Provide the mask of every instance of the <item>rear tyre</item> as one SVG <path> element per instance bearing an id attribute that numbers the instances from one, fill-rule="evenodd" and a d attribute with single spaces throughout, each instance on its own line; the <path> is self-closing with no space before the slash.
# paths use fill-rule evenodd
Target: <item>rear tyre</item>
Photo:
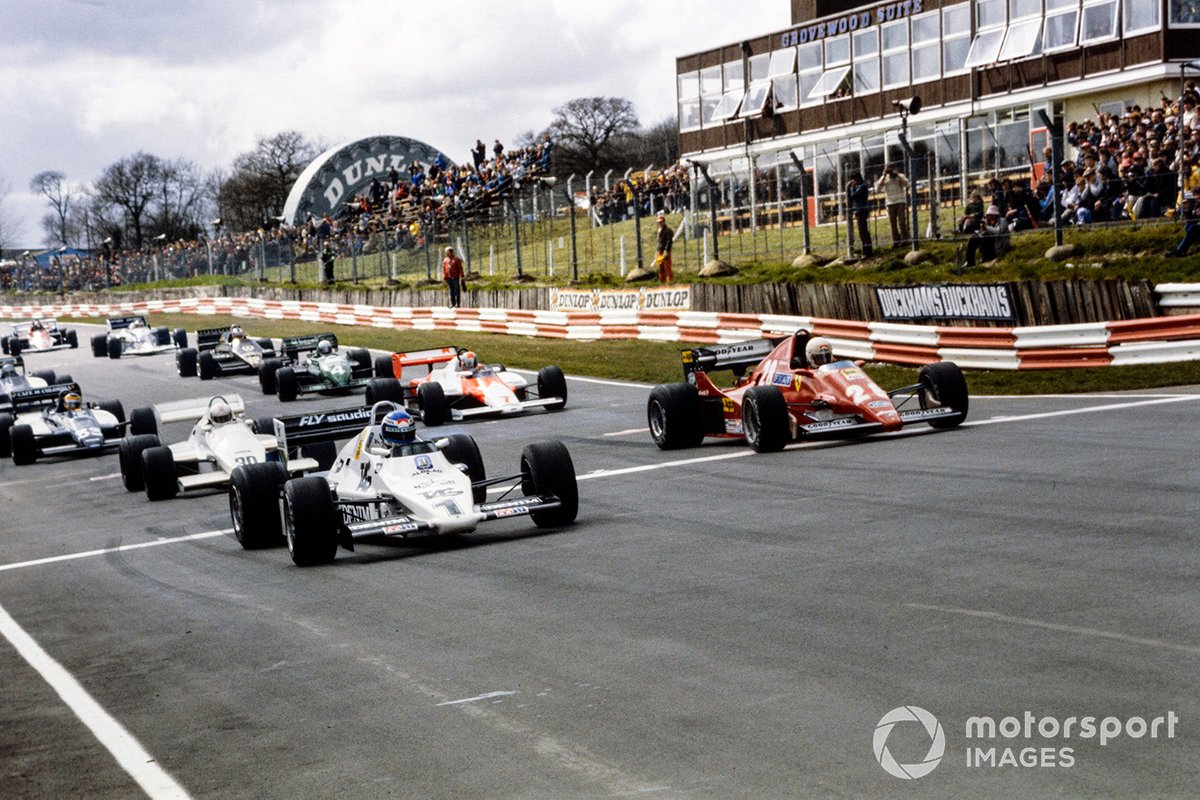
<path id="1" fill-rule="evenodd" d="M 391 402 L 403 406 L 403 388 L 399 380 L 392 378 L 373 378 L 367 385 L 365 392 L 366 405 L 371 406 L 379 402 Z"/>
<path id="2" fill-rule="evenodd" d="M 374 373 L 375 377 L 386 378 L 393 378 L 397 377 L 394 373 L 392 357 L 388 355 L 376 357 L 374 361 Z"/>
<path id="3" fill-rule="evenodd" d="M 44 380 L 48 386 L 53 385 L 57 383 L 56 374 L 53 370 L 39 370 L 31 373 L 31 377 L 38 378 Z"/>
<path id="4" fill-rule="evenodd" d="M 255 434 L 259 434 L 274 435 L 274 417 L 259 417 L 252 420 L 252 428 Z"/>
<path id="5" fill-rule="evenodd" d="M 214 357 L 210 351 L 205 351 L 198 354 L 197 370 L 200 380 L 210 380 L 216 377 L 218 370 L 217 363 Z"/>
<path id="6" fill-rule="evenodd" d="M 286 468 L 279 462 L 265 462 L 238 466 L 232 471 L 229 492 L 229 503 L 235 537 L 244 549 L 259 549 L 278 546 L 285 543 L 279 506 L 279 490 L 288 477 Z"/>
<path id="7" fill-rule="evenodd" d="M 77 333 L 73 328 L 65 333 L 65 340 L 71 349 L 78 349 L 78 337 Z"/>
<path id="8" fill-rule="evenodd" d="M 75 382 L 73 378 L 70 374 L 57 374 L 55 382 L 60 385 L 65 384 L 74 384 Z"/>
<path id="9" fill-rule="evenodd" d="M 7 352 L 9 355 L 16 356 L 20 355 L 23 349 L 21 340 L 16 337 L 11 337 L 4 340 L 7 344 Z"/>
<path id="10" fill-rule="evenodd" d="M 276 370 L 275 376 L 276 390 L 280 401 L 285 402 L 289 402 L 293 401 L 297 398 L 299 386 L 294 369 L 290 367 L 283 367 Z"/>
<path id="11" fill-rule="evenodd" d="M 267 395 L 273 395 L 277 392 L 276 371 L 283 367 L 284 363 L 282 359 L 263 359 L 260 363 L 258 369 L 258 374 L 260 386 L 263 393 Z"/>
<path id="12" fill-rule="evenodd" d="M 94 357 L 100 358 L 107 356 L 107 342 L 108 338 L 107 334 L 99 334 L 91 337 L 91 348 Z"/>
<path id="13" fill-rule="evenodd" d="M 153 408 L 147 407 L 133 409 L 129 417 L 130 422 L 129 431 L 131 436 L 150 435 L 157 436 L 159 432 L 157 418 Z"/>
<path id="14" fill-rule="evenodd" d="M 443 388 L 440 384 L 433 382 L 427 382 L 418 385 L 417 392 L 418 405 L 421 412 L 422 422 L 429 427 L 438 426 L 448 421 L 450 416 L 449 405 L 446 400 Z"/>
<path id="15" fill-rule="evenodd" d="M 10 452 L 15 465 L 28 465 L 37 462 L 38 452 L 35 436 L 32 427 L 28 425 L 14 425 L 9 429 Z"/>
<path id="16" fill-rule="evenodd" d="M 172 344 L 171 333 L 169 329 L 165 327 L 161 327 L 153 329 L 154 337 L 156 344 L 160 346 L 167 346 Z"/>
<path id="17" fill-rule="evenodd" d="M 264 352 L 264 357 L 268 351 L 273 354 L 274 350 L 274 342 L 269 338 L 259 338 L 255 340 Z"/>
<path id="18" fill-rule="evenodd" d="M 173 454 L 169 447 L 160 446 L 147 449 L 142 453 L 142 471 L 145 491 L 149 500 L 154 501 L 166 500 L 175 497 L 179 491 L 175 471 Z"/>
<path id="19" fill-rule="evenodd" d="M 545 441 L 526 445 L 521 456 L 522 490 L 526 495 L 539 494 L 551 494 L 557 496 L 561 504 L 558 508 L 535 511 L 530 516 L 537 527 L 557 527 L 575 522 L 578 510 L 578 490 L 573 462 L 566 447 L 560 441 Z"/>
<path id="20" fill-rule="evenodd" d="M 704 431 L 702 420 L 702 402 L 695 387 L 687 383 L 677 383 L 656 386 L 652 389 L 647 406 L 647 417 L 652 437 L 659 449 L 668 450 L 698 446 L 703 441 Z"/>
<path id="21" fill-rule="evenodd" d="M 471 436 L 464 434 L 453 434 L 448 437 L 449 442 L 441 451 L 451 464 L 462 464 L 467 468 L 466 473 L 473 484 L 486 479 L 485 467 L 476 442 Z M 472 486 L 473 503 L 478 504 L 486 502 L 487 486 Z"/>
<path id="22" fill-rule="evenodd" d="M 567 385 L 561 369 L 557 366 L 546 366 L 539 370 L 537 378 L 539 398 L 545 399 L 550 398 L 561 398 L 561 402 L 545 406 L 550 409 L 560 409 L 565 406 L 567 398 Z"/>
<path id="23" fill-rule="evenodd" d="M 948 429 L 958 426 L 966 419 L 969 407 L 969 395 L 967 385 L 961 369 L 953 362 L 944 361 L 922 366 L 919 371 L 918 380 L 921 385 L 919 392 L 920 405 L 924 409 L 942 407 L 948 407 L 958 412 L 957 416 L 934 419 L 929 419 L 928 424 L 935 429 Z"/>
<path id="24" fill-rule="evenodd" d="M 178 351 L 176 355 L 177 371 L 180 377 L 195 377 L 197 374 L 197 363 L 198 355 L 196 350 L 192 348 L 185 348 Z"/>
<path id="25" fill-rule="evenodd" d="M 171 337 L 176 348 L 181 349 L 188 347 L 187 333 L 184 329 L 180 328 L 173 331 Z"/>
<path id="26" fill-rule="evenodd" d="M 335 442 L 320 442 L 315 444 L 307 445 L 303 447 L 303 454 L 308 457 L 314 459 L 318 464 L 318 469 L 323 471 L 331 469 L 338 456 L 338 448 Z"/>
<path id="27" fill-rule="evenodd" d="M 147 434 L 141 434 L 124 438 L 120 441 L 118 451 L 122 482 L 127 491 L 142 491 L 145 487 L 142 468 L 143 468 L 142 454 L 151 448 L 160 447 L 161 443 L 157 435 Z M 135 409 L 135 416 L 138 411 L 145 409 Z"/>
<path id="28" fill-rule="evenodd" d="M 284 485 L 283 527 L 286 540 L 293 562 L 299 566 L 309 566 L 333 562 L 338 544 L 338 514 L 332 500 L 327 482 L 321 477 L 304 477 L 287 481 Z"/>
<path id="29" fill-rule="evenodd" d="M 774 386 L 756 386 L 747 390 L 743 396 L 742 404 L 743 430 L 747 441 L 756 452 L 775 452 L 783 449 L 790 437 L 789 415 L 786 401 L 780 389 Z"/>
<path id="30" fill-rule="evenodd" d="M 372 361 L 371 356 L 368 350 L 360 348 L 355 348 L 347 351 L 346 356 L 351 363 L 354 371 L 360 373 L 365 370 L 369 371 L 373 371 Z"/>
<path id="31" fill-rule="evenodd" d="M 122 423 L 126 421 L 126 417 L 123 405 L 120 400 L 113 400 L 109 401 L 103 401 L 98 404 L 99 409 L 107 412 L 113 415 L 118 421 Z"/>
<path id="32" fill-rule="evenodd" d="M 11 456 L 11 432 L 14 422 L 14 418 L 11 414 L 0 414 L 0 457 L 6 458 Z"/>
<path id="33" fill-rule="evenodd" d="M 122 343 L 120 339 L 116 338 L 108 339 L 107 346 L 107 354 L 110 359 L 119 359 L 122 354 Z"/>

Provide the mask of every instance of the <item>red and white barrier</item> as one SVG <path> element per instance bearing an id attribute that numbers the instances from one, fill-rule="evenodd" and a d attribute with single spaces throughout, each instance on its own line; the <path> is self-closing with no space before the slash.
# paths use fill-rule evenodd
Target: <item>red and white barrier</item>
<path id="1" fill-rule="evenodd" d="M 378 307 L 304 301 L 277 301 L 254 298 L 213 297 L 97 304 L 0 305 L 0 317 L 26 319 L 36 317 L 101 317 L 152 312 L 294 320 L 397 330 L 436 330 L 491 333 L 576 340 L 629 339 L 724 344 L 805 328 L 830 339 L 837 355 L 910 366 L 950 359 L 966 368 L 1016 370 L 1087 367 L 1200 360 L 1200 314 L 1090 324 L 1004 328 L 958 327 L 851 321 L 782 315 L 653 310 L 555 311 L 503 309 Z"/>

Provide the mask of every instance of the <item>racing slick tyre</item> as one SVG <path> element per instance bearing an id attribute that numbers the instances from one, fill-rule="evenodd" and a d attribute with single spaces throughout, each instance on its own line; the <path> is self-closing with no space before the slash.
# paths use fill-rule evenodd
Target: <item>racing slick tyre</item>
<path id="1" fill-rule="evenodd" d="M 15 465 L 28 465 L 36 462 L 38 455 L 36 440 L 32 427 L 28 425 L 13 425 L 9 430 L 10 454 Z"/>
<path id="2" fill-rule="evenodd" d="M 107 342 L 108 338 L 107 334 L 99 334 L 91 337 L 91 348 L 94 357 L 99 358 L 107 356 Z"/>
<path id="3" fill-rule="evenodd" d="M 178 351 L 176 356 L 177 372 L 180 377 L 195 377 L 197 373 L 198 352 L 192 348 L 185 348 Z"/>
<path id="4" fill-rule="evenodd" d="M 64 339 L 71 349 L 78 349 L 78 337 L 77 332 L 73 329 L 66 331 Z"/>
<path id="5" fill-rule="evenodd" d="M 169 329 L 164 327 L 153 328 L 154 339 L 157 345 L 164 346 L 168 346 L 172 344 L 171 333 Z"/>
<path id="6" fill-rule="evenodd" d="M 57 374 L 56 377 L 56 383 L 60 384 L 74 384 L 75 382 L 73 378 L 70 374 Z"/>
<path id="7" fill-rule="evenodd" d="M 142 466 L 143 468 L 142 454 L 152 448 L 160 447 L 161 443 L 157 435 L 147 434 L 141 434 L 126 437 L 120 441 L 118 452 L 122 482 L 127 491 L 142 491 L 145 487 Z M 135 415 L 142 409 L 135 409 Z"/>
<path id="8" fill-rule="evenodd" d="M 774 386 L 755 386 L 744 392 L 742 404 L 743 428 L 747 441 L 756 452 L 775 452 L 783 449 L 790 437 L 789 415 L 785 398 L 779 388 Z"/>
<path id="9" fill-rule="evenodd" d="M 253 419 L 252 424 L 253 433 L 259 434 L 274 435 L 274 417 L 267 416 Z"/>
<path id="10" fill-rule="evenodd" d="M 355 372 L 369 371 L 373 371 L 372 359 L 368 350 L 360 348 L 354 348 L 347 351 L 346 356 L 351 363 Z"/>
<path id="11" fill-rule="evenodd" d="M 443 388 L 440 384 L 432 382 L 418 384 L 417 393 L 418 406 L 421 412 L 421 419 L 424 424 L 431 427 L 441 425 L 450 419 L 449 405 L 446 400 Z"/>
<path id="12" fill-rule="evenodd" d="M 11 456 L 11 441 L 10 436 L 14 421 L 14 417 L 11 414 L 0 414 L 0 457 L 6 458 Z"/>
<path id="13" fill-rule="evenodd" d="M 99 409 L 107 412 L 113 415 L 119 423 L 123 423 L 127 420 L 123 406 L 120 400 L 111 400 L 109 401 L 103 401 L 98 404 Z"/>
<path id="14" fill-rule="evenodd" d="M 258 374 L 261 391 L 266 395 L 273 395 L 277 392 L 276 371 L 284 366 L 284 360 L 276 358 L 268 358 L 261 360 L 258 369 Z"/>
<path id="15" fill-rule="evenodd" d="M 274 342 L 269 338 L 259 338 L 255 340 L 264 352 L 264 358 L 267 354 L 269 351 L 273 356 L 274 350 Z"/>
<path id="16" fill-rule="evenodd" d="M 922 366 L 919 371 L 918 380 L 921 385 L 919 392 L 920 405 L 924 409 L 942 407 L 948 407 L 958 412 L 957 416 L 929 419 L 927 424 L 936 429 L 948 429 L 958 426 L 966 419 L 969 406 L 969 397 L 966 382 L 961 369 L 953 362 L 943 361 Z"/>
<path id="17" fill-rule="evenodd" d="M 283 545 L 284 541 L 279 505 L 279 490 L 289 476 L 286 469 L 280 461 L 241 465 L 235 468 L 231 474 L 229 493 L 229 502 L 235 537 L 244 549 L 261 549 Z"/>
<path id="18" fill-rule="evenodd" d="M 56 373 L 52 370 L 39 370 L 31 373 L 31 377 L 43 379 L 48 386 L 57 384 Z"/>
<path id="19" fill-rule="evenodd" d="M 150 435 L 157 436 L 159 432 L 156 414 L 152 407 L 142 407 L 133 409 L 129 416 L 129 432 L 131 436 Z"/>
<path id="20" fill-rule="evenodd" d="M 181 328 L 174 330 L 171 335 L 171 339 L 177 349 L 183 349 L 188 347 L 188 340 L 186 331 Z"/>
<path id="21" fill-rule="evenodd" d="M 20 339 L 16 337 L 11 337 L 4 340 L 7 345 L 6 350 L 7 354 L 14 356 L 20 355 L 22 351 L 22 344 Z"/>
<path id="22" fill-rule="evenodd" d="M 399 380 L 392 378 L 375 378 L 368 382 L 365 393 L 366 406 L 371 406 L 379 402 L 391 402 L 403 406 L 404 398 L 403 388 Z"/>
<path id="23" fill-rule="evenodd" d="M 392 357 L 389 355 L 376 357 L 374 361 L 374 376 L 380 378 L 395 378 Z"/>
<path id="24" fill-rule="evenodd" d="M 147 449 L 142 454 L 142 468 L 145 491 L 149 500 L 154 501 L 165 500 L 175 497 L 178 491 L 173 454 L 169 447 L 160 446 Z"/>
<path id="25" fill-rule="evenodd" d="M 305 445 L 302 449 L 303 455 L 317 461 L 319 470 L 330 470 L 337 459 L 338 453 L 338 448 L 335 442 L 320 442 L 315 444 Z"/>
<path id="26" fill-rule="evenodd" d="M 522 478 L 522 490 L 525 495 L 548 494 L 556 496 L 560 502 L 560 507 L 531 512 L 531 518 L 537 527 L 556 527 L 575 522 L 578 510 L 578 490 L 573 462 L 565 445 L 558 441 L 543 441 L 527 445 L 522 452 L 520 463 Z"/>
<path id="27" fill-rule="evenodd" d="M 547 366 L 540 369 L 537 376 L 539 398 L 561 398 L 561 402 L 546 406 L 549 409 L 560 409 L 565 406 L 567 398 L 567 385 L 562 370 L 557 366 Z"/>
<path id="28" fill-rule="evenodd" d="M 290 402 L 296 400 L 299 392 L 299 382 L 296 376 L 294 369 L 290 367 L 283 367 L 278 369 L 275 374 L 275 379 L 277 394 L 280 401 L 285 402 Z"/>
<path id="29" fill-rule="evenodd" d="M 3 354 L 8 355 L 10 354 L 10 343 L 11 337 L 4 337 L 0 339 L 0 350 Z"/>
<path id="30" fill-rule="evenodd" d="M 333 503 L 327 482 L 321 477 L 303 477 L 287 481 L 284 485 L 284 501 L 283 522 L 284 532 L 290 554 L 294 563 L 299 566 L 309 566 L 333 562 L 338 546 L 338 513 Z"/>
<path id="31" fill-rule="evenodd" d="M 122 354 L 122 343 L 120 339 L 116 338 L 112 338 L 107 341 L 107 354 L 110 359 L 119 359 Z"/>
<path id="32" fill-rule="evenodd" d="M 655 386 L 652 390 L 647 404 L 647 414 L 651 435 L 657 446 L 664 450 L 687 448 L 697 446 L 703 441 L 702 406 L 697 389 L 689 383 L 675 383 Z"/>
<path id="33" fill-rule="evenodd" d="M 450 463 L 464 465 L 468 476 L 473 484 L 486 479 L 485 467 L 476 442 L 471 436 L 464 434 L 452 434 L 448 439 L 448 444 L 441 450 Z M 472 486 L 473 502 L 479 504 L 486 501 L 487 491 L 487 486 Z"/>
<path id="34" fill-rule="evenodd" d="M 197 361 L 197 371 L 198 375 L 201 380 L 210 380 L 216 377 L 219 368 L 215 359 L 211 352 L 207 351 L 199 353 Z"/>

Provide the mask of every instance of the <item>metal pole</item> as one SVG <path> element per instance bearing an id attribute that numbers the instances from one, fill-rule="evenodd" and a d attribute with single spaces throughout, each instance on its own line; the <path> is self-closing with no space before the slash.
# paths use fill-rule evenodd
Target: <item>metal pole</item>
<path id="1" fill-rule="evenodd" d="M 639 270 L 644 269 L 642 238 L 641 227 L 641 213 L 639 192 L 635 190 L 633 196 L 634 215 L 636 239 L 636 250 L 637 266 Z"/>
<path id="2" fill-rule="evenodd" d="M 513 224 L 516 264 L 518 278 L 523 277 L 523 272 L 520 241 L 520 216 L 517 207 L 510 197 L 510 202 L 513 212 Z"/>
<path id="3" fill-rule="evenodd" d="M 1039 115 L 1051 138 L 1052 164 L 1051 183 L 1054 194 L 1054 203 L 1053 222 L 1056 246 L 1063 246 L 1063 221 L 1061 217 L 1061 191 L 1059 177 L 1060 166 L 1063 159 L 1063 129 L 1061 123 L 1056 114 L 1053 120 L 1043 109 L 1039 109 Z"/>
<path id="4" fill-rule="evenodd" d="M 800 192 L 800 197 L 802 210 L 803 228 L 803 253 L 807 255 L 811 253 L 810 226 L 807 197 L 807 191 L 805 181 L 805 172 L 803 161 L 795 155 L 794 151 L 789 151 L 789 155 L 799 172 Z"/>
<path id="5" fill-rule="evenodd" d="M 567 186 L 566 190 L 568 206 L 567 211 L 569 219 L 571 246 L 572 270 L 572 281 L 578 284 L 579 276 L 579 271 L 576 234 L 576 208 L 572 186 L 574 175 L 573 173 L 567 180 Z"/>

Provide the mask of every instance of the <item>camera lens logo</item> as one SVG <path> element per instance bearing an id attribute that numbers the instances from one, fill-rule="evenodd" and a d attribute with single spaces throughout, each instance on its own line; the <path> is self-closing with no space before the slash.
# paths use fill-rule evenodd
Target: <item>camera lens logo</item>
<path id="1" fill-rule="evenodd" d="M 876 727 L 873 739 L 874 754 L 881 767 L 892 776 L 907 780 L 917 779 L 929 774 L 938 766 L 945 752 L 945 735 L 942 727 L 934 715 L 922 708 L 915 706 L 906 706 L 894 709 L 885 714 Z M 911 764 L 899 764 L 888 750 L 887 741 L 895 725 L 903 722 L 916 722 L 922 725 L 931 739 L 930 748 L 922 761 Z"/>

